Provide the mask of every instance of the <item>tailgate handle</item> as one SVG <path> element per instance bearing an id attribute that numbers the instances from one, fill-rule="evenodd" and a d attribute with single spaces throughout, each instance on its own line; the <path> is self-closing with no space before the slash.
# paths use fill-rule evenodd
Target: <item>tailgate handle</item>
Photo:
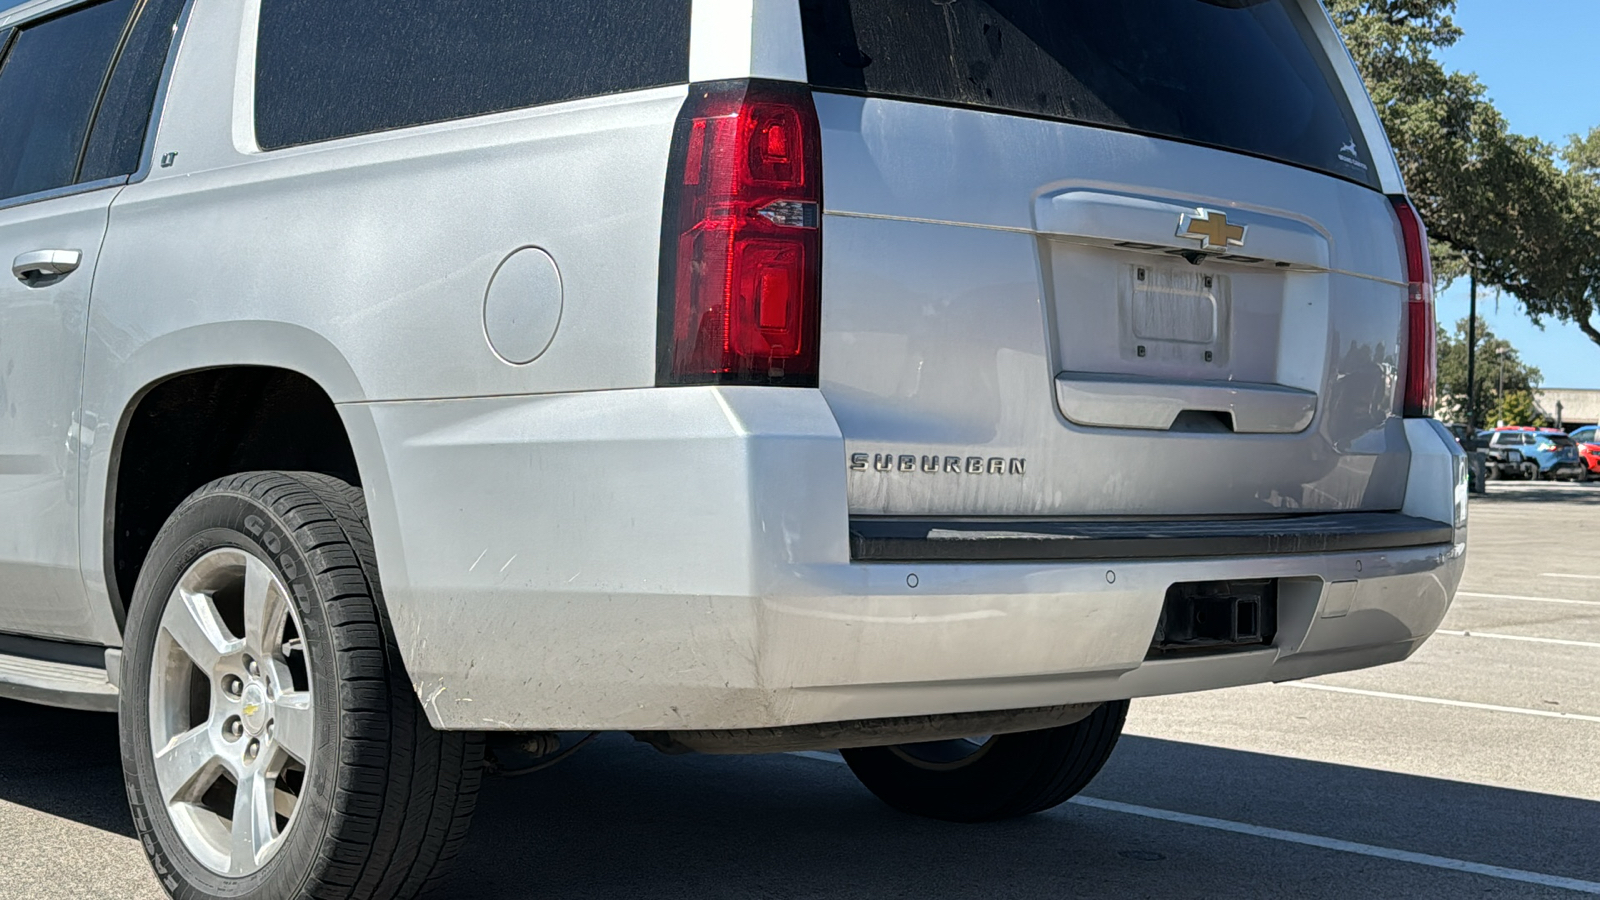
<path id="1" fill-rule="evenodd" d="M 1184 412 L 1212 412 L 1231 416 L 1234 433 L 1289 434 L 1302 432 L 1312 423 L 1318 400 L 1316 393 L 1273 384 L 1201 381 L 1169 381 L 1136 376 L 1068 372 L 1056 377 L 1056 394 L 1061 413 L 1077 425 L 1168 431 Z"/>

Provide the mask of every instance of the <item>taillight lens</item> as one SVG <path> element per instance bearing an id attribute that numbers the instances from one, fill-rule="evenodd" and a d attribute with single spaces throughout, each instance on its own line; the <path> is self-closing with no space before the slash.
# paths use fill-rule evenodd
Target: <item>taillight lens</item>
<path id="1" fill-rule="evenodd" d="M 1403 415 L 1407 417 L 1431 417 L 1434 411 L 1437 364 L 1436 353 L 1436 324 L 1433 293 L 1433 276 L 1425 226 L 1412 205 L 1403 197 L 1393 197 L 1392 201 L 1401 225 L 1409 286 L 1406 314 L 1407 336 L 1407 351 L 1404 388 Z"/>
<path id="2" fill-rule="evenodd" d="M 822 169 L 819 127 L 810 89 L 797 83 L 742 80 L 692 85 L 675 130 L 664 209 L 656 381 L 662 385 L 723 383 L 816 386 L 820 315 Z"/>

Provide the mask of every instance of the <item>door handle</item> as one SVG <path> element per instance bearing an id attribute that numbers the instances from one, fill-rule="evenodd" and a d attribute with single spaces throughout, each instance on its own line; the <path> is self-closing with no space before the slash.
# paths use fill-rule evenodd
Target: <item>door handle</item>
<path id="1" fill-rule="evenodd" d="M 77 250 L 41 250 L 22 254 L 15 258 L 12 268 L 12 273 L 17 279 L 30 286 L 35 282 L 47 278 L 64 276 L 78 269 L 82 260 L 82 252 Z"/>

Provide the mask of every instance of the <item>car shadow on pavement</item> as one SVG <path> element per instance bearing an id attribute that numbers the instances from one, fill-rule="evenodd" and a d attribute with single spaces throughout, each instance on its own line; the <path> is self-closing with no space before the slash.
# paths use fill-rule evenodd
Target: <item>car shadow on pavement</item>
<path id="1" fill-rule="evenodd" d="M 0 799 L 127 837 L 134 836 L 123 787 L 116 715 L 62 710 L 0 699 Z"/>
<path id="2" fill-rule="evenodd" d="M 1528 886 L 1069 805 L 1041 815 L 992 825 L 961 825 L 915 819 L 889 810 L 859 786 L 844 765 L 791 756 L 666 758 L 621 737 L 610 737 L 561 767 L 523 779 L 487 779 L 473 836 L 446 895 L 479 898 L 647 896 L 653 898 L 843 897 L 1288 896 L 1378 896 L 1451 897 L 1488 891 L 1512 897 Z M 1600 878 L 1600 862 L 1587 850 L 1600 840 L 1600 803 L 1130 736 L 1085 794 L 1104 799 L 1577 878 Z M 1559 839 L 1548 829 L 1562 822 Z"/>
<path id="3" fill-rule="evenodd" d="M 747 757 L 664 756 L 621 735 L 609 735 L 558 767 L 523 778 L 486 778 L 472 835 L 440 897 L 485 900 L 542 897 L 754 898 L 761 897 L 1237 897 L 1460 896 L 1467 893 L 1543 896 L 1544 888 L 1072 805 L 1029 818 L 990 825 L 958 825 L 906 817 L 879 804 L 840 763 L 787 755 Z M 1583 800 L 1131 736 L 1085 794 L 1103 799 L 1571 878 L 1600 880 L 1600 803 Z M 0 800 L 125 836 L 131 833 L 120 780 L 115 716 L 46 709 L 0 700 Z"/>

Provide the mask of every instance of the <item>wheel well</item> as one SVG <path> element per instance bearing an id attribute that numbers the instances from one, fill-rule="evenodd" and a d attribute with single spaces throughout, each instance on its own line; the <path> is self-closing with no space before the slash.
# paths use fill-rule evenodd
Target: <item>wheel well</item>
<path id="1" fill-rule="evenodd" d="M 113 477 L 108 496 L 108 586 L 120 621 L 125 616 L 141 567 L 159 529 L 180 503 L 197 488 L 218 478 L 240 472 L 262 470 L 314 471 L 360 485 L 356 460 L 341 419 L 328 395 L 310 378 L 288 370 L 260 367 L 241 367 L 198 371 L 177 376 L 149 388 L 125 417 L 120 448 L 113 461 Z"/>

